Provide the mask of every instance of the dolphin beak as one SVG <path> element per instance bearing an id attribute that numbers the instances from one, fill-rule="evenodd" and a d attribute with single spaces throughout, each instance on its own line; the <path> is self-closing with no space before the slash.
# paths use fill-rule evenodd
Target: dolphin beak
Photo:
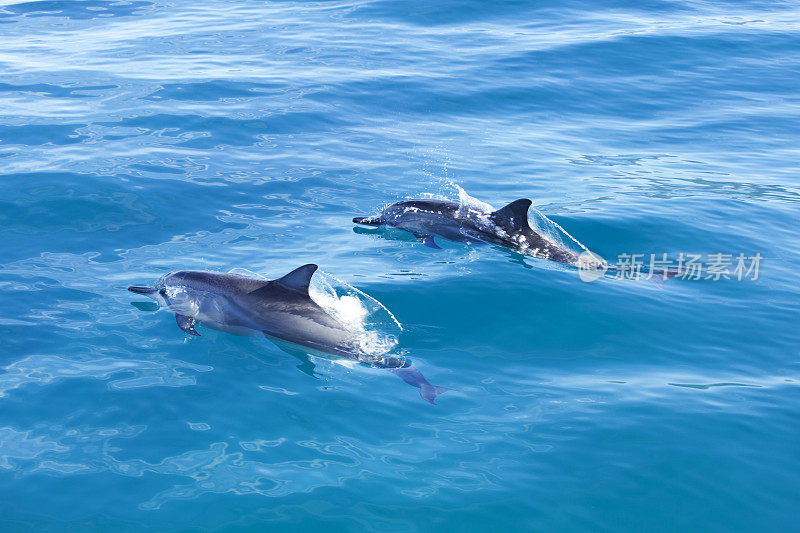
<path id="1" fill-rule="evenodd" d="M 376 226 L 381 224 L 373 217 L 356 217 L 352 219 L 354 223 L 372 226 Z"/>
<path id="2" fill-rule="evenodd" d="M 153 287 L 133 286 L 129 286 L 128 289 L 130 291 L 139 294 L 149 295 L 155 292 L 155 290 Z"/>

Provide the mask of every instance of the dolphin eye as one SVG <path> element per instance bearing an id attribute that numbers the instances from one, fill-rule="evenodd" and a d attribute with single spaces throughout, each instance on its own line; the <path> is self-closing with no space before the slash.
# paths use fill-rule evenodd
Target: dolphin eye
<path id="1" fill-rule="evenodd" d="M 166 297 L 167 293 L 165 288 L 163 288 L 159 290 L 159 292 L 162 297 Z"/>

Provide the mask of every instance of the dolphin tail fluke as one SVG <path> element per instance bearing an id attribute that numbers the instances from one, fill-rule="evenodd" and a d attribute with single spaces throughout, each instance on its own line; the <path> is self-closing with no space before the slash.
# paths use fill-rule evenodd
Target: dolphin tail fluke
<path id="1" fill-rule="evenodd" d="M 435 405 L 435 398 L 439 395 L 444 393 L 448 391 L 452 391 L 453 389 L 433 385 L 429 383 L 427 383 L 420 386 L 420 396 L 425 400 L 430 403 Z"/>
<path id="2" fill-rule="evenodd" d="M 453 390 L 449 388 L 436 386 L 431 384 L 427 380 L 417 368 L 411 366 L 391 369 L 389 370 L 394 373 L 404 381 L 409 384 L 420 389 L 420 396 L 429 403 L 435 404 L 435 398 L 439 395 L 445 392 Z"/>

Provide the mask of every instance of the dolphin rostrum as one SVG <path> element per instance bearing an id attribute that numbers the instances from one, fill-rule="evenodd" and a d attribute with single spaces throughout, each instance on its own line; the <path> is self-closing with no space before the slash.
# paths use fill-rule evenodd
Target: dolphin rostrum
<path id="1" fill-rule="evenodd" d="M 436 396 L 451 389 L 431 385 L 420 371 L 401 358 L 384 355 L 370 355 L 360 348 L 358 333 L 347 329 L 340 321 L 315 302 L 309 294 L 309 284 L 318 265 L 306 264 L 275 280 L 268 280 L 234 274 L 189 270 L 172 272 L 163 276 L 151 286 L 129 286 L 128 290 L 151 298 L 174 313 L 179 327 L 189 335 L 200 336 L 195 326 L 195 321 L 214 329 L 238 335 L 271 337 L 394 372 L 406 382 L 420 389 L 421 397 L 432 404 Z"/>
<path id="2" fill-rule="evenodd" d="M 452 241 L 477 244 L 486 243 L 501 245 L 526 254 L 562 263 L 573 264 L 578 260 L 577 254 L 561 246 L 536 232 L 528 223 L 528 210 L 532 203 L 530 199 L 519 199 L 498 210 L 491 212 L 479 211 L 456 202 L 430 199 L 416 199 L 398 202 L 388 207 L 376 216 L 353 218 L 354 223 L 372 226 L 385 226 L 398 228 L 412 233 L 425 245 L 434 248 L 439 248 L 432 237 L 436 235 Z"/>

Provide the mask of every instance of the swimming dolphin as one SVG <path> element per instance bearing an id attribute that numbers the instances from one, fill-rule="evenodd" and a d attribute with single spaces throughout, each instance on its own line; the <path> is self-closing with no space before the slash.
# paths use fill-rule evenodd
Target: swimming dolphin
<path id="1" fill-rule="evenodd" d="M 239 275 L 190 270 L 173 272 L 163 276 L 151 286 L 129 286 L 128 290 L 151 298 L 174 313 L 179 327 L 189 335 L 199 336 L 194 323 L 198 322 L 211 328 L 237 335 L 256 336 L 267 336 L 391 371 L 408 383 L 420 389 L 420 394 L 427 402 L 434 403 L 436 396 L 451 389 L 431 385 L 419 371 L 404 360 L 396 357 L 366 354 L 360 349 L 358 334 L 349 330 L 336 318 L 316 303 L 309 294 L 309 284 L 318 265 L 306 264 L 275 280 L 267 280 Z"/>
<path id="2" fill-rule="evenodd" d="M 437 235 L 452 241 L 477 244 L 486 243 L 501 245 L 526 254 L 566 264 L 575 264 L 578 258 L 577 254 L 549 240 L 531 228 L 528 221 L 528 210 L 532 203 L 530 199 L 519 199 L 496 211 L 490 212 L 483 212 L 468 208 L 456 202 L 430 199 L 415 199 L 398 202 L 386 208 L 378 216 L 358 217 L 353 218 L 354 223 L 372 226 L 385 226 L 398 228 L 412 233 L 425 245 L 434 248 L 439 248 L 432 236 Z"/>

